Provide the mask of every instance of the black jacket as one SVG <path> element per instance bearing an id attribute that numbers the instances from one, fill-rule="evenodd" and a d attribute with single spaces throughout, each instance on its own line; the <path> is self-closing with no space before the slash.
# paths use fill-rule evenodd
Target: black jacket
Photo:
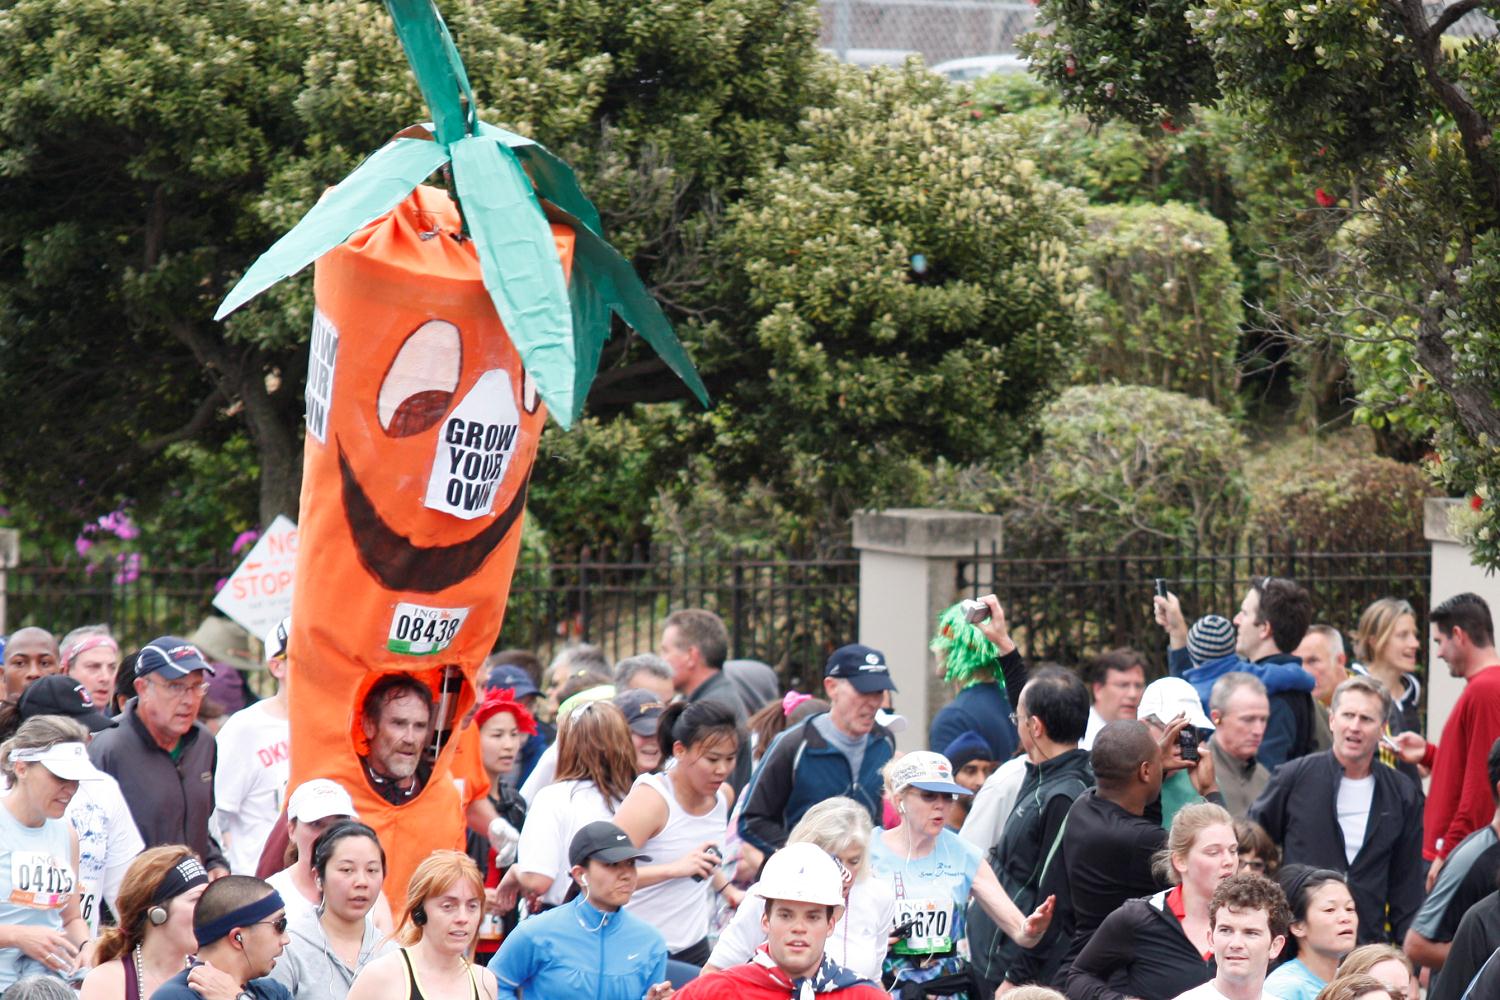
<path id="1" fill-rule="evenodd" d="M 1060 848 L 1045 867 L 1037 896 L 1056 896 L 1054 919 L 1036 948 L 1019 953 L 1006 974 L 1012 983 L 1050 982 L 1060 986 L 1068 968 L 1106 918 L 1127 900 L 1150 895 L 1163 887 L 1152 872 L 1151 859 L 1166 843 L 1167 834 L 1160 824 L 1159 810 L 1156 819 L 1134 815 L 1091 789 L 1079 796 L 1068 812 Z"/>
<path id="2" fill-rule="evenodd" d="M 1088 751 L 1074 748 L 1040 764 L 1027 763 L 1025 778 L 998 842 L 991 848 L 987 859 L 1003 887 L 1024 915 L 1031 912 L 1044 898 L 1039 891 L 1046 863 L 1054 856 L 1063 824 L 1075 800 L 1094 784 Z M 978 903 L 971 901 L 968 908 L 968 932 L 972 962 L 983 978 L 996 984 L 1005 979 L 1010 963 L 1020 956 L 1021 948 L 1003 935 Z"/>
<path id="3" fill-rule="evenodd" d="M 94 766 L 116 778 L 146 847 L 185 844 L 199 855 L 205 867 L 229 869 L 220 845 L 209 834 L 208 821 L 215 807 L 214 776 L 216 765 L 216 744 L 212 735 L 198 722 L 182 737 L 182 751 L 176 761 L 156 743 L 136 713 L 137 700 L 132 698 L 118 718 L 119 726 L 96 734 L 88 749 Z"/>
<path id="4" fill-rule="evenodd" d="M 1375 786 L 1364 842 L 1352 865 L 1347 862 L 1344 839 L 1337 815 L 1337 795 L 1344 771 L 1331 750 L 1288 761 L 1276 773 L 1248 813 L 1251 820 L 1259 823 L 1282 848 L 1282 864 L 1304 864 L 1345 873 L 1359 914 L 1359 944 L 1386 942 L 1400 945 L 1423 900 L 1425 867 L 1421 858 L 1423 798 L 1407 778 L 1376 760 L 1371 762 Z"/>
<path id="5" fill-rule="evenodd" d="M 1066 992 L 1070 1000 L 1173 1000 L 1180 994 L 1212 979 L 1217 971 L 1213 959 L 1204 960 L 1199 949 L 1189 941 L 1180 922 L 1165 904 L 1166 890 L 1148 898 L 1130 900 L 1104 920 L 1067 973 Z"/>
<path id="6" fill-rule="evenodd" d="M 1500 946 L 1500 893 L 1491 893 L 1472 907 L 1461 919 L 1442 969 L 1433 976 L 1427 1000 L 1459 1000 L 1480 970 Z M 1483 994 L 1475 993 L 1474 997 L 1492 997 L 1500 994 L 1492 992 Z"/>

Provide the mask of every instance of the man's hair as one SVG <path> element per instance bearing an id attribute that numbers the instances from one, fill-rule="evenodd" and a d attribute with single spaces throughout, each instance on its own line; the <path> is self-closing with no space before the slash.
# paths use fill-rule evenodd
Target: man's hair
<path id="1" fill-rule="evenodd" d="M 1232 671 L 1221 676 L 1214 684 L 1210 693 L 1209 706 L 1212 711 L 1224 711 L 1234 692 L 1242 688 L 1248 688 L 1261 696 L 1268 697 L 1266 687 L 1260 679 L 1249 673 L 1238 671 Z"/>
<path id="2" fill-rule="evenodd" d="M 710 611 L 702 609 L 682 609 L 672 613 L 664 620 L 663 627 L 675 627 L 688 647 L 696 647 L 706 664 L 715 669 L 722 669 L 728 654 L 728 636 L 726 628 L 719 616 Z"/>
<path id="3" fill-rule="evenodd" d="M 1322 636 L 1328 644 L 1330 655 L 1336 657 L 1343 654 L 1347 661 L 1348 652 L 1345 646 L 1342 634 L 1337 628 L 1331 625 L 1318 623 L 1310 625 L 1307 630 L 1307 635 L 1316 634 Z"/>
<path id="4" fill-rule="evenodd" d="M 393 700 L 406 694 L 412 694 L 420 699 L 430 713 L 433 700 L 431 689 L 410 674 L 394 672 L 383 675 L 370 687 L 361 703 L 361 720 L 373 723 L 378 723 L 387 704 Z"/>
<path id="5" fill-rule="evenodd" d="M 251 876 L 239 875 L 227 875 L 209 883 L 195 906 L 193 922 L 195 928 L 205 927 L 238 909 L 265 898 L 275 890 L 268 882 Z"/>
<path id="6" fill-rule="evenodd" d="M 1106 651 L 1089 661 L 1084 671 L 1086 680 L 1090 686 L 1107 683 L 1107 676 L 1110 671 L 1124 672 L 1139 669 L 1146 673 L 1146 658 L 1142 653 L 1132 648 L 1122 647 Z"/>
<path id="7" fill-rule="evenodd" d="M 1264 828 L 1259 824 L 1248 819 L 1237 819 L 1233 822 L 1239 851 L 1242 856 L 1251 853 L 1257 855 L 1266 865 L 1265 875 L 1273 875 L 1279 866 L 1280 856 L 1279 847 Z"/>
<path id="8" fill-rule="evenodd" d="M 610 683 L 614 673 L 600 646 L 584 643 L 579 643 L 565 647 L 555 655 L 548 668 L 549 677 L 561 670 L 570 678 L 581 678 L 589 677 L 598 679 L 598 683 Z"/>
<path id="9" fill-rule="evenodd" d="M 673 674 L 670 666 L 658 655 L 651 653 L 643 653 L 620 660 L 615 666 L 614 681 L 618 688 L 624 689 L 637 674 L 645 673 L 669 683 L 673 680 Z"/>
<path id="10" fill-rule="evenodd" d="M 1479 595 L 1467 592 L 1452 596 L 1431 610 L 1429 619 L 1444 637 L 1451 637 L 1453 628 L 1460 627 L 1476 647 L 1485 648 L 1493 645 L 1494 630 L 1492 616 L 1487 603 Z"/>
<path id="11" fill-rule="evenodd" d="M 1349 692 L 1359 692 L 1375 698 L 1380 702 L 1381 719 L 1384 720 L 1389 714 L 1391 707 L 1391 696 L 1383 684 L 1369 676 L 1354 674 L 1339 684 L 1331 695 L 1330 712 L 1336 711 L 1342 696 Z"/>
<path id="12" fill-rule="evenodd" d="M 1262 910 L 1267 913 L 1268 925 L 1272 936 L 1286 936 L 1290 922 L 1290 914 L 1284 892 L 1274 881 L 1257 874 L 1246 873 L 1231 876 L 1219 884 L 1213 894 L 1210 904 L 1210 928 L 1215 927 L 1218 910 L 1226 906 L 1235 911 Z"/>
<path id="13" fill-rule="evenodd" d="M 1062 744 L 1076 744 L 1082 739 L 1087 727 L 1090 704 L 1090 696 L 1088 690 L 1074 671 L 1058 666 L 1048 666 L 1035 672 L 1023 689 L 1020 698 L 1028 715 L 1042 721 L 1049 739 Z"/>
<path id="14" fill-rule="evenodd" d="M 1141 764 L 1159 759 L 1160 749 L 1146 724 L 1138 720 L 1116 720 L 1108 723 L 1096 734 L 1090 753 L 1090 762 L 1098 786 L 1107 789 L 1119 789 L 1129 784 L 1138 771 Z"/>
<path id="15" fill-rule="evenodd" d="M 1290 653 L 1301 641 L 1313 620 L 1313 610 L 1311 597 L 1307 590 L 1290 579 L 1263 576 L 1252 583 L 1252 588 L 1259 596 L 1258 622 L 1269 623 L 1272 640 L 1281 652 Z"/>
<path id="16" fill-rule="evenodd" d="M 765 898 L 764 913 L 765 919 L 769 920 L 774 906 L 779 900 L 772 898 Z M 827 918 L 832 921 L 836 908 L 834 905 L 826 905 Z M 797 902 L 788 900 L 787 902 Z"/>

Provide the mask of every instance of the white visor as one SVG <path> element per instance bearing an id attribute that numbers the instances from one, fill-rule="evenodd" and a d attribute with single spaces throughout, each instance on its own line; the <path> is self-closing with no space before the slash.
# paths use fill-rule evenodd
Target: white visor
<path id="1" fill-rule="evenodd" d="M 45 748 L 32 748 L 12 750 L 9 756 L 11 763 L 24 762 L 41 764 L 56 777 L 69 781 L 97 780 L 103 777 L 90 762 L 84 743 L 79 742 L 61 742 Z"/>

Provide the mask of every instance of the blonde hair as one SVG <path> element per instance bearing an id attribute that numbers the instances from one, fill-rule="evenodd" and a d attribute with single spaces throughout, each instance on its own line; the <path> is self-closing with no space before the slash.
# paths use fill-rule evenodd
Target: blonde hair
<path id="1" fill-rule="evenodd" d="M 554 781 L 583 780 L 593 785 L 611 808 L 618 808 L 633 786 L 636 777 L 635 750 L 624 715 L 619 708 L 606 700 L 587 702 L 574 708 L 558 722 L 557 763 Z"/>
<path id="2" fill-rule="evenodd" d="M 1377 600 L 1367 607 L 1361 615 L 1354 635 L 1356 655 L 1363 664 L 1370 665 L 1389 642 L 1403 616 L 1410 616 L 1416 623 L 1416 613 L 1408 601 L 1393 597 L 1386 597 Z"/>
<path id="3" fill-rule="evenodd" d="M 1174 817 L 1168 836 L 1167 846 L 1155 854 L 1152 863 L 1153 871 L 1156 876 L 1174 886 L 1180 884 L 1181 878 L 1172 862 L 1174 858 L 1185 858 L 1199 836 L 1207 828 L 1218 825 L 1227 826 L 1233 834 L 1235 824 L 1232 817 L 1222 806 L 1205 802 L 1186 806 L 1179 810 Z"/>
<path id="4" fill-rule="evenodd" d="M 1393 1000 L 1404 1000 L 1404 990 L 1401 997 L 1393 996 L 1390 990 L 1384 984 L 1374 977 L 1366 974 L 1345 975 L 1341 974 L 1326 986 L 1317 996 L 1316 1000 L 1361 1000 L 1374 994 L 1381 994 Z"/>
<path id="5" fill-rule="evenodd" d="M 1016 988 L 1007 994 L 1007 1000 L 1068 1000 L 1065 996 L 1057 991 L 1048 987 L 1037 985 L 1024 985 Z"/>
<path id="6" fill-rule="evenodd" d="M 808 842 L 832 855 L 838 855 L 855 846 L 868 847 L 873 827 L 868 811 L 858 803 L 848 797 L 838 796 L 820 802 L 809 809 L 790 832 L 786 843 Z M 864 879 L 869 873 L 869 864 L 860 867 L 859 878 Z"/>
<path id="7" fill-rule="evenodd" d="M 1385 943 L 1376 943 L 1358 947 L 1349 953 L 1339 965 L 1337 971 L 1339 977 L 1356 974 L 1367 974 L 1377 965 L 1385 961 L 1394 960 L 1400 962 L 1407 971 L 1409 977 L 1415 973 L 1414 965 L 1401 948 Z"/>
<path id="8" fill-rule="evenodd" d="M 437 850 L 423 860 L 414 871 L 408 884 L 406 906 L 392 936 L 403 946 L 415 945 L 422 938 L 426 919 L 425 904 L 431 898 L 447 891 L 461 881 L 469 882 L 481 903 L 484 897 L 483 877 L 472 859 L 457 850 Z M 468 951 L 471 960 L 478 940 L 478 921 Z M 414 920 L 413 915 L 420 910 L 424 913 L 421 922 Z"/>
<path id="9" fill-rule="evenodd" d="M 74 719 L 57 715 L 38 715 L 26 720 L 11 738 L 0 744 L 0 772 L 13 783 L 17 780 L 16 768 L 10 758 L 11 753 L 16 750 L 46 749 L 57 744 L 70 742 L 87 743 L 88 731 Z"/>

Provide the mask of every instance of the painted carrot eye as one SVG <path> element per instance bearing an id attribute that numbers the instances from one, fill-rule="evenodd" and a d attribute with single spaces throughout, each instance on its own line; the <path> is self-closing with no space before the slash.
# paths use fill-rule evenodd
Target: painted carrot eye
<path id="1" fill-rule="evenodd" d="M 536 384 L 529 371 L 525 376 L 523 382 L 522 403 L 524 411 L 528 414 L 536 413 L 538 403 L 538 393 Z"/>
<path id="2" fill-rule="evenodd" d="M 450 406 L 458 384 L 462 358 L 461 340 L 458 328 L 452 323 L 441 320 L 431 320 L 416 329 L 405 341 L 384 377 L 377 398 L 377 416 L 382 427 L 388 435 L 399 438 L 421 433 L 436 425 Z"/>

